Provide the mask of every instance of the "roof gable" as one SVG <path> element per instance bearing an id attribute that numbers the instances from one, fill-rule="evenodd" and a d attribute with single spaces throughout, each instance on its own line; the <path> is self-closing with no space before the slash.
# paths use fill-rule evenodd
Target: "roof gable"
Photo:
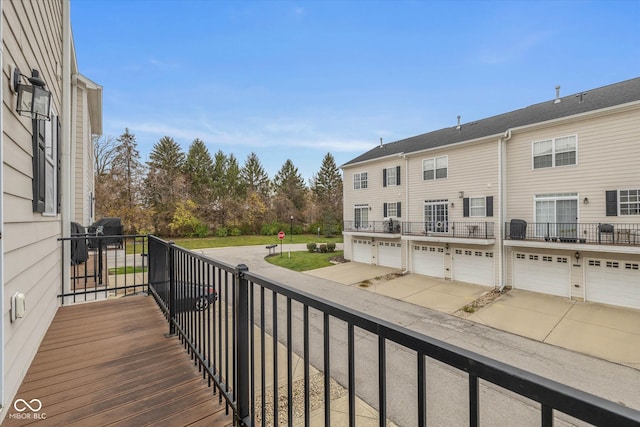
<path id="1" fill-rule="evenodd" d="M 343 167 L 396 154 L 415 152 L 502 134 L 509 129 L 576 115 L 632 102 L 640 100 L 640 77 L 618 83 L 559 98 L 559 102 L 555 99 L 536 104 L 517 110 L 472 122 L 442 129 L 381 145 L 374 148 L 345 163 Z"/>

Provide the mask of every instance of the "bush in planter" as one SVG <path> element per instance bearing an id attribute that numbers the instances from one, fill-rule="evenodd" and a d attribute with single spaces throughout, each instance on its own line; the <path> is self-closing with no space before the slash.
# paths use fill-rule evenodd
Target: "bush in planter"
<path id="1" fill-rule="evenodd" d="M 336 247 L 336 243 L 332 242 L 328 243 L 327 244 L 327 251 L 331 253 L 335 252 Z"/>
<path id="2" fill-rule="evenodd" d="M 312 253 L 316 251 L 316 247 L 317 247 L 316 243 L 307 243 L 307 248 L 310 253 Z"/>

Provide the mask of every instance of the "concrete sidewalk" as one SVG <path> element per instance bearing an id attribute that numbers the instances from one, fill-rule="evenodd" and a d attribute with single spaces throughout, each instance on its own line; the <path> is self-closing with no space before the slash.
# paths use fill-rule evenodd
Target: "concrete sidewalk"
<path id="1" fill-rule="evenodd" d="M 629 309 L 579 301 L 520 290 L 511 290 L 468 316 L 468 320 L 528 338 L 635 368 L 640 370 L 640 310 Z M 334 266 L 307 271 L 306 274 L 348 285 L 410 303 L 450 314 L 454 313 L 494 288 L 490 287 L 411 274 L 385 280 L 379 280 L 394 273 L 400 273 L 398 269 L 349 262 Z"/>

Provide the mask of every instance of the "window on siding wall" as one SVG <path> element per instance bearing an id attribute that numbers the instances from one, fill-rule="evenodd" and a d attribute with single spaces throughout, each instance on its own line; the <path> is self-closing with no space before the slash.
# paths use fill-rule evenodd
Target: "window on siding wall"
<path id="1" fill-rule="evenodd" d="M 364 189 L 368 188 L 368 183 L 367 172 L 363 172 L 361 173 L 357 173 L 353 175 L 354 190 L 355 189 Z"/>
<path id="2" fill-rule="evenodd" d="M 368 221 L 368 217 L 369 205 L 356 205 L 354 209 L 354 222 L 356 228 L 366 228 L 369 226 Z"/>
<path id="3" fill-rule="evenodd" d="M 632 190 L 619 190 L 620 210 L 620 215 L 640 215 L 640 189 L 636 189 Z"/>
<path id="4" fill-rule="evenodd" d="M 423 160 L 423 180 L 430 180 L 447 178 L 448 174 L 448 156 L 442 156 L 440 157 L 427 159 Z"/>
<path id="5" fill-rule="evenodd" d="M 536 169 L 569 165 L 573 165 L 577 164 L 577 143 L 576 136 L 570 136 L 540 141 L 533 142 L 532 146 L 533 160 L 533 168 Z"/>
<path id="6" fill-rule="evenodd" d="M 485 197 L 463 198 L 463 217 L 493 217 L 493 196 L 489 196 Z"/>
<path id="7" fill-rule="evenodd" d="M 59 211 L 59 170 L 60 166 L 59 149 L 60 128 L 58 118 L 52 110 L 51 121 L 37 120 L 33 120 L 33 211 L 42 213 L 45 215 L 56 215 Z"/>
<path id="8" fill-rule="evenodd" d="M 383 187 L 400 185 L 400 166 L 383 169 Z"/>
<path id="9" fill-rule="evenodd" d="M 401 217 L 401 202 L 392 202 L 388 203 L 384 203 L 383 208 L 383 215 L 385 218 L 388 217 L 394 217 L 398 218 Z"/>

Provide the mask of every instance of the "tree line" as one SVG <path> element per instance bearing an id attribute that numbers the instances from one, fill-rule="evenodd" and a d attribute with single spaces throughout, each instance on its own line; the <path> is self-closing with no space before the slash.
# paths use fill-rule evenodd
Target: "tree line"
<path id="1" fill-rule="evenodd" d="M 342 176 L 331 153 L 326 153 L 319 170 L 310 180 L 308 186 L 291 160 L 287 159 L 273 178 L 269 177 L 255 153 L 249 154 L 242 165 L 234 155 L 218 151 L 212 156 L 203 141 L 196 138 L 185 153 L 172 137 L 166 136 L 155 143 L 147 161 L 142 161 L 134 134 L 127 129 L 119 137 L 103 136 L 94 138 L 95 194 L 96 217 L 121 217 L 127 233 L 152 233 L 167 237 L 197 237 L 258 234 L 272 235 L 281 230 L 289 231 L 292 227 L 295 234 L 320 231 L 327 236 L 341 231 L 342 211 Z"/>

